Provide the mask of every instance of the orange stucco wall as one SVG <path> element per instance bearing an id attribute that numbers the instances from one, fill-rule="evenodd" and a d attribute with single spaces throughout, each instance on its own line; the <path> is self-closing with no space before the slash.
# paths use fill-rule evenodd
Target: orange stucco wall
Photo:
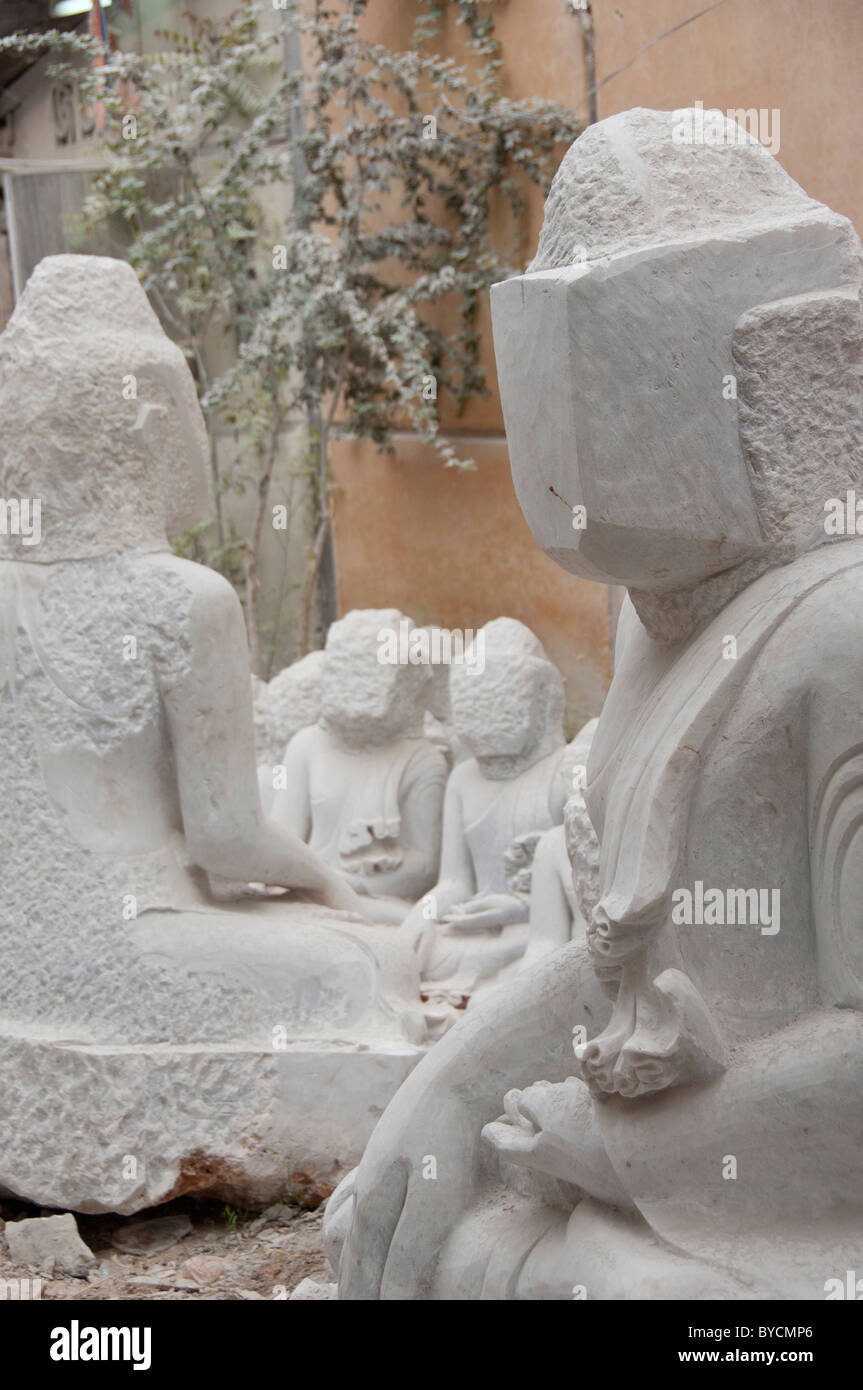
<path id="1" fill-rule="evenodd" d="M 337 470 L 337 556 L 343 607 L 397 606 L 419 624 L 435 623 L 448 628 L 475 628 L 502 614 L 521 620 L 541 636 L 549 655 L 566 675 L 570 726 L 575 729 L 600 705 L 604 689 L 608 623 L 606 588 L 567 576 L 539 550 L 514 500 L 505 444 L 501 436 L 465 439 L 477 469 L 466 473 L 444 468 L 413 435 L 398 437 L 395 455 L 389 456 L 358 442 L 345 442 L 339 451 Z"/>

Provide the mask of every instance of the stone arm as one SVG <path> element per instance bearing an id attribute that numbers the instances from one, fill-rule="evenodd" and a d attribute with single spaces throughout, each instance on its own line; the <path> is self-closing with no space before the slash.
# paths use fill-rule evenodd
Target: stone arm
<path id="1" fill-rule="evenodd" d="M 190 660 L 187 673 L 162 691 L 173 754 L 186 843 L 192 861 L 206 871 L 223 877 L 311 890 L 333 906 L 362 912 L 357 896 L 297 837 L 263 817 L 258 791 L 246 635 L 239 601 L 227 581 L 205 567 L 185 566 L 181 575 L 193 592 L 188 617 Z"/>
<path id="2" fill-rule="evenodd" d="M 565 944 L 570 940 L 573 924 L 573 911 L 566 891 L 565 880 L 573 875 L 566 852 L 564 826 L 556 826 L 540 837 L 533 857 L 529 906 L 530 935 L 521 968 L 528 968 L 533 961 Z"/>
<path id="3" fill-rule="evenodd" d="M 633 1100 L 612 1097 L 594 1104 L 600 1132 L 617 1177 L 656 1233 L 693 1255 L 706 1252 L 712 1240 L 743 1242 L 782 1228 L 788 1236 L 815 1234 L 827 1211 L 844 1212 L 846 1222 L 860 1221 L 863 1174 L 863 1015 L 857 1010 L 824 1009 L 741 1049 L 723 1076 L 701 1087 L 683 1086 Z"/>
<path id="4" fill-rule="evenodd" d="M 482 1180 L 482 1127 L 499 1115 L 506 1092 L 541 1077 L 560 1082 L 573 1071 L 572 1025 L 584 1024 L 590 1037 L 604 1025 L 610 1010 L 583 944 L 573 944 L 498 988 L 488 998 L 475 1003 L 463 1020 L 441 1039 L 404 1082 L 377 1125 L 356 1174 L 350 1227 L 342 1254 L 339 1297 L 346 1300 L 418 1299 L 432 1297 L 438 1261 L 446 1240 L 472 1202 Z M 426 1177 L 428 1156 L 437 1160 L 434 1181 Z"/>
<path id="5" fill-rule="evenodd" d="M 309 771 L 306 753 L 306 744 L 308 740 L 308 730 L 302 729 L 292 738 L 284 750 L 282 761 L 285 771 L 285 784 L 273 793 L 271 815 L 278 824 L 306 843 L 310 837 L 312 828 L 311 807 L 309 791 Z"/>
<path id="6" fill-rule="evenodd" d="M 443 823 L 439 879 L 427 893 L 425 901 L 416 904 L 406 918 L 402 930 L 417 946 L 424 935 L 433 937 L 434 922 L 444 918 L 450 908 L 469 899 L 477 891 L 472 859 L 466 842 L 459 772 L 458 768 L 450 775 L 446 788 L 443 806 Z"/>
<path id="7" fill-rule="evenodd" d="M 373 884 L 376 895 L 390 897 L 414 903 L 427 891 L 430 881 L 428 852 L 415 848 L 409 848 L 403 852 L 402 861 L 398 868 L 376 872 L 371 878 L 347 873 L 343 875 L 359 894 L 367 893 Z"/>

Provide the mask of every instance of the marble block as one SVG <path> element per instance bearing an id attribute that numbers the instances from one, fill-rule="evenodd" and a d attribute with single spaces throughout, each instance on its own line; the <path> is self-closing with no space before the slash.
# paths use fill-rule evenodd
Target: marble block
<path id="1" fill-rule="evenodd" d="M 304 1183 L 325 1191 L 357 1160 L 377 1116 L 426 1046 L 427 1030 L 415 958 L 387 929 L 367 919 L 362 900 L 315 852 L 262 813 L 257 786 L 248 649 L 239 599 L 220 574 L 175 556 L 167 538 L 209 511 L 206 432 L 184 355 L 164 334 L 131 267 L 115 259 L 58 255 L 39 263 L 0 339 L 0 491 L 23 518 L 39 502 L 41 535 L 7 526 L 0 538 L 0 719 L 5 754 L 0 765 L 0 1069 L 0 1190 L 45 1206 L 130 1213 L 190 1191 L 250 1206 L 271 1203 Z M 277 886 L 282 897 L 218 901 L 210 879 Z"/>

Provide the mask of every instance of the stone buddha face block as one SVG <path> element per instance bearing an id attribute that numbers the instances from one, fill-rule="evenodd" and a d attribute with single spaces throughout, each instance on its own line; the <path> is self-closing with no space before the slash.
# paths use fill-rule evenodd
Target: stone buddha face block
<path id="1" fill-rule="evenodd" d="M 728 140 L 708 146 L 675 142 L 673 113 L 636 109 L 589 128 L 567 152 L 549 194 L 538 253 L 527 273 L 492 288 L 495 348 L 514 483 L 524 515 L 542 549 L 564 568 L 583 577 L 625 584 L 637 592 L 673 593 L 747 561 L 758 561 L 783 529 L 798 544 L 820 524 L 821 494 L 780 525 L 787 499 L 773 496 L 771 469 L 764 466 L 764 396 L 799 439 L 812 373 L 798 339 L 800 325 L 847 344 L 846 362 L 820 410 L 836 405 L 848 420 L 854 360 L 859 363 L 861 248 L 849 221 L 806 196 L 762 146 L 729 122 Z M 750 388 L 758 398 L 760 439 L 746 438 Z M 807 485 L 785 466 L 782 485 L 803 494 Z M 758 376 L 755 364 L 766 359 L 770 373 Z M 837 399 L 847 383 L 845 406 Z"/>
<path id="2" fill-rule="evenodd" d="M 524 625 L 510 618 L 500 618 L 486 625 L 479 635 L 483 643 L 483 662 L 468 661 L 452 667 L 450 679 L 451 710 L 455 728 L 469 750 L 491 776 L 495 768 L 503 772 L 509 766 L 512 775 L 534 757 L 549 750 L 549 738 L 562 743 L 563 685 L 559 672 L 548 659 L 538 638 Z"/>
<path id="3" fill-rule="evenodd" d="M 422 731 L 422 719 L 432 680 L 430 666 L 418 664 L 401 664 L 386 659 L 386 634 L 396 632 L 404 622 L 412 631 L 414 623 L 396 610 L 354 610 L 329 627 L 321 685 L 321 719 L 348 742 L 376 744 L 408 734 L 416 735 Z"/>
<path id="4" fill-rule="evenodd" d="M 0 557 L 46 563 L 159 544 L 207 514 L 209 506 L 208 440 L 193 381 L 182 351 L 167 337 L 129 265 L 99 257 L 61 256 L 47 258 L 33 271 L 18 308 L 0 338 L 0 496 L 38 498 L 42 505 L 42 540 L 28 548 L 20 535 L 0 535 Z"/>

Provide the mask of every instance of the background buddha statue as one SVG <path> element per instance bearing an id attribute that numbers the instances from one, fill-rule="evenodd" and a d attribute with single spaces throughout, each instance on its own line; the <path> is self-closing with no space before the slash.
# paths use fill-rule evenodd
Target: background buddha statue
<path id="1" fill-rule="evenodd" d="M 598 844 L 586 807 L 583 790 L 588 754 L 598 720 L 594 719 L 583 727 L 568 746 L 561 764 L 561 774 L 570 793 L 564 809 L 564 823 L 544 831 L 523 836 L 506 852 L 507 882 L 512 890 L 526 897 L 528 905 L 527 944 L 523 954 L 474 989 L 469 1004 L 471 1008 L 492 989 L 530 967 L 543 956 L 571 942 L 585 942 L 597 894 Z"/>
<path id="2" fill-rule="evenodd" d="M 297 836 L 263 816 L 258 795 L 246 634 L 238 598 L 221 575 L 173 555 L 168 537 L 207 512 L 207 445 L 203 419 L 183 353 L 166 338 L 131 268 L 117 260 L 59 255 L 37 266 L 0 341 L 0 493 L 41 501 L 41 541 L 0 535 L 0 720 L 5 751 L 0 770 L 0 1066 L 0 1188 L 36 1202 L 86 1211 L 133 1211 L 189 1190 L 253 1204 L 289 1194 L 294 1168 L 326 1185 L 360 1152 L 374 1113 L 416 1061 L 424 1026 L 415 961 L 389 934 L 363 921 L 352 888 Z M 289 888 L 291 901 L 219 904 L 210 892 L 209 874 Z"/>
<path id="3" fill-rule="evenodd" d="M 321 677 L 320 719 L 294 737 L 285 753 L 285 789 L 275 792 L 272 811 L 277 821 L 302 838 L 359 893 L 375 899 L 374 915 L 397 923 L 435 880 L 440 855 L 441 817 L 448 762 L 442 750 L 423 735 L 423 723 L 433 679 L 430 665 L 383 661 L 383 633 L 399 633 L 401 623 L 412 629 L 412 622 L 396 610 L 354 610 L 329 628 Z"/>
<path id="4" fill-rule="evenodd" d="M 527 939 L 529 875 L 519 892 L 513 878 L 520 865 L 528 865 L 538 835 L 561 821 L 568 787 L 562 765 L 565 748 L 562 724 L 564 698 L 562 678 L 531 631 L 516 620 L 502 617 L 486 625 L 475 639 L 483 644 L 483 662 L 467 660 L 450 668 L 451 713 L 456 734 L 471 756 L 458 763 L 447 781 L 440 873 L 437 883 L 405 922 L 404 933 L 416 943 L 425 984 L 459 996 L 470 996 L 481 981 L 489 979 L 524 952 Z"/>
<path id="5" fill-rule="evenodd" d="M 493 290 L 495 345 L 513 474 L 522 509 L 542 547 L 581 576 L 630 586 L 618 628 L 614 678 L 588 757 L 586 804 L 600 844 L 597 894 L 587 940 L 546 956 L 471 1010 L 406 1082 L 372 1136 L 342 1217 L 341 1298 L 820 1299 L 832 1280 L 863 1261 L 863 1111 L 863 945 L 859 909 L 863 871 L 863 616 L 863 542 L 852 525 L 839 535 L 823 521 L 863 480 L 863 252 L 851 224 L 806 196 L 764 149 L 729 121 L 721 143 L 678 144 L 672 113 L 632 111 L 592 125 L 568 151 L 549 197 L 539 253 L 530 272 Z M 448 1165 L 445 1191 L 422 1179 L 421 1154 L 442 1152 Z M 691 912 L 699 887 L 710 890 L 711 911 Z M 572 529 L 572 507 L 585 507 L 586 526 Z"/>

